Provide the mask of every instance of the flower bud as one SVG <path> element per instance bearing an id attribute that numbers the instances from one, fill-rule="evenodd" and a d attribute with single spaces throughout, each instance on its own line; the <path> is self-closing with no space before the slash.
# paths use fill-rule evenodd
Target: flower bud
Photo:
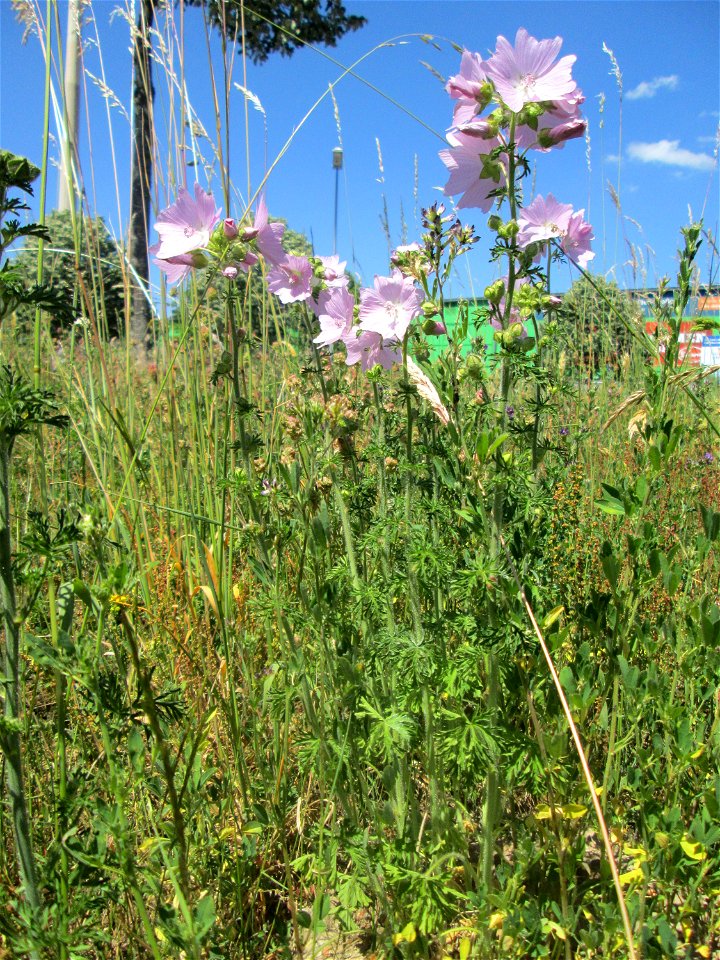
<path id="1" fill-rule="evenodd" d="M 505 295 L 505 285 L 503 280 L 497 280 L 492 284 L 485 288 L 484 295 L 487 300 L 493 305 L 497 306 Z"/>
<path id="2" fill-rule="evenodd" d="M 544 149 L 548 149 L 559 144 L 563 143 L 568 140 L 584 136 L 587 125 L 586 121 L 581 118 L 576 118 L 556 125 L 550 129 L 546 128 L 539 131 L 537 138 L 538 145 Z"/>
<path id="3" fill-rule="evenodd" d="M 422 323 L 422 330 L 427 335 L 438 336 L 448 333 L 444 323 L 435 320 L 431 317 L 429 317 Z"/>
<path id="4" fill-rule="evenodd" d="M 464 365 L 464 369 L 467 377 L 476 382 L 482 380 L 485 370 L 484 364 L 481 358 L 475 355 L 471 355 L 467 357 Z"/>
<path id="5" fill-rule="evenodd" d="M 515 220 L 510 220 L 499 227 L 497 231 L 499 236 L 505 239 L 511 239 L 517 235 L 519 231 L 519 223 Z"/>
<path id="6" fill-rule="evenodd" d="M 526 104 L 525 104 L 521 112 L 522 118 L 522 122 L 526 122 L 529 120 L 534 120 L 546 113 L 545 108 L 541 102 L 531 102 Z"/>
<path id="7" fill-rule="evenodd" d="M 458 130 L 467 135 L 487 140 L 497 136 L 498 130 L 488 119 L 483 119 L 475 118 L 472 120 L 458 126 Z"/>
<path id="8" fill-rule="evenodd" d="M 238 273 L 238 267 L 230 265 L 223 268 L 222 272 L 225 277 L 230 280 L 236 280 Z"/>
<path id="9" fill-rule="evenodd" d="M 476 96 L 476 100 L 479 106 L 481 112 L 489 103 L 492 98 L 494 92 L 494 88 L 492 83 L 486 80 L 481 86 Z"/>
<path id="10" fill-rule="evenodd" d="M 223 233 L 227 239 L 233 239 L 238 236 L 238 230 L 233 218 L 226 218 L 223 222 Z"/>
<path id="11" fill-rule="evenodd" d="M 488 222 L 488 228 L 496 232 L 497 232 L 502 225 L 503 222 L 500 216 L 494 214 L 489 217 Z"/>
<path id="12" fill-rule="evenodd" d="M 421 309 L 425 318 L 431 318 L 437 316 L 439 312 L 437 305 L 433 301 L 427 300 L 423 302 Z"/>
<path id="13" fill-rule="evenodd" d="M 205 269 L 208 265 L 208 260 L 202 252 L 198 251 L 194 251 L 191 255 L 192 265 L 195 269 Z"/>

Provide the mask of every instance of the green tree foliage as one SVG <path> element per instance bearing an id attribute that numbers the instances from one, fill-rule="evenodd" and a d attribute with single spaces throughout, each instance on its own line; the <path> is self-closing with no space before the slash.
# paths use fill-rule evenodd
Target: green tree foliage
<path id="1" fill-rule="evenodd" d="M 123 274 L 119 252 L 102 219 L 85 218 L 78 225 L 80 232 L 77 258 L 75 235 L 70 211 L 52 213 L 47 219 L 46 226 L 50 241 L 44 247 L 44 276 L 64 305 L 74 304 L 74 316 L 90 316 L 96 321 L 100 335 L 115 336 L 124 330 L 125 302 Z M 31 236 L 15 259 L 14 270 L 28 288 L 33 284 L 37 270 L 38 238 Z M 24 304 L 17 307 L 16 316 L 21 327 L 29 327 L 34 320 L 34 305 Z M 48 313 L 51 332 L 56 336 L 68 323 L 67 311 L 64 316 L 50 309 Z"/>
<path id="2" fill-rule="evenodd" d="M 626 291 L 621 290 L 615 282 L 606 280 L 601 274 L 578 278 L 564 297 L 558 312 L 558 319 L 561 330 L 569 342 L 571 355 L 576 363 L 595 370 L 605 363 L 616 364 L 624 353 L 629 352 L 632 344 L 632 336 L 628 329 L 639 324 L 643 318 L 639 306 Z"/>
<path id="3" fill-rule="evenodd" d="M 305 43 L 333 46 L 345 33 L 359 29 L 367 22 L 363 16 L 347 15 L 344 4 L 338 0 L 255 0 L 243 7 L 240 0 L 187 0 L 194 5 L 205 5 L 210 21 L 229 38 L 244 36 L 245 47 L 250 58 L 257 63 L 265 62 L 272 53 L 288 56 Z"/>

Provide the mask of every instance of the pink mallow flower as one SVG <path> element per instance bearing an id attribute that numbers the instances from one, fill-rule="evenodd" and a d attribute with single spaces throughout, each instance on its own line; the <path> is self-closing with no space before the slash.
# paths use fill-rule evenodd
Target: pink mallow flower
<path id="1" fill-rule="evenodd" d="M 498 37 L 495 52 L 484 65 L 487 75 L 494 83 L 497 94 L 510 110 L 517 113 L 528 103 L 546 101 L 561 101 L 572 94 L 577 86 L 571 75 L 571 68 L 576 59 L 574 55 L 566 56 L 554 63 L 562 45 L 562 38 L 558 37 L 551 40 L 538 40 L 530 36 L 523 27 L 517 31 L 514 48 L 503 35 Z"/>
<path id="2" fill-rule="evenodd" d="M 212 195 L 205 192 L 198 183 L 194 183 L 194 199 L 185 188 L 180 188 L 177 201 L 160 213 L 154 227 L 160 236 L 160 241 L 157 246 L 156 255 L 159 260 L 167 261 L 195 250 L 207 248 L 211 232 L 220 219 L 221 210 L 215 207 L 215 201 Z"/>
<path id="3" fill-rule="evenodd" d="M 489 154 L 501 144 L 498 138 L 486 139 L 466 131 L 448 132 L 447 138 L 451 148 L 439 152 L 439 157 L 451 173 L 443 192 L 447 196 L 463 195 L 457 203 L 457 208 L 467 208 L 478 207 L 484 212 L 489 212 L 495 201 L 492 192 L 506 184 L 506 177 L 504 168 L 500 160 L 490 159 Z"/>
<path id="4" fill-rule="evenodd" d="M 404 277 L 399 270 L 394 270 L 391 277 L 375 277 L 374 288 L 362 288 L 360 295 L 359 325 L 362 330 L 380 334 L 383 339 L 402 341 L 412 320 L 420 314 L 423 300 L 422 295 L 411 277 Z"/>
<path id="5" fill-rule="evenodd" d="M 347 287 L 349 283 L 349 278 L 345 272 L 347 261 L 340 261 L 337 255 L 323 256 L 318 258 L 322 265 L 323 269 L 322 280 L 328 288 L 339 287 Z"/>
<path id="6" fill-rule="evenodd" d="M 148 252 L 153 258 L 153 263 L 164 273 L 169 284 L 174 285 L 182 282 L 190 272 L 194 265 L 194 260 L 192 254 L 183 254 L 166 259 L 161 259 L 156 256 L 161 244 L 155 244 L 148 248 Z"/>
<path id="7" fill-rule="evenodd" d="M 481 112 L 488 103 L 492 90 L 489 84 L 484 64 L 479 54 L 464 50 L 461 59 L 460 73 L 447 79 L 446 89 L 451 98 L 457 101 L 454 109 L 453 120 L 455 125 L 468 122 L 477 114 Z"/>
<path id="8" fill-rule="evenodd" d="M 350 332 L 352 326 L 355 301 L 351 293 L 345 287 L 337 287 L 321 292 L 318 303 L 318 318 L 322 332 L 314 339 L 314 343 L 323 346 L 327 346 L 345 338 Z"/>
<path id="9" fill-rule="evenodd" d="M 584 210 L 580 210 L 571 217 L 565 233 L 560 242 L 560 246 L 567 256 L 586 270 L 589 261 L 595 257 L 595 253 L 590 248 L 591 241 L 594 239 L 591 225 L 584 220 Z"/>
<path id="10" fill-rule="evenodd" d="M 282 304 L 287 304 L 307 300 L 312 294 L 311 286 L 313 273 L 311 264 L 307 258 L 290 255 L 287 255 L 283 261 L 275 265 L 267 276 L 267 282 L 268 290 L 276 295 Z"/>
<path id="11" fill-rule="evenodd" d="M 284 224 L 276 222 L 270 223 L 267 208 L 263 194 L 258 200 L 254 221 L 252 225 L 244 228 L 242 232 L 242 239 L 248 242 L 255 240 L 258 250 L 269 264 L 278 265 L 285 260 L 286 255 L 281 243 L 285 228 Z"/>
<path id="12" fill-rule="evenodd" d="M 517 243 L 523 249 L 533 243 L 543 243 L 552 239 L 559 239 L 566 233 L 573 211 L 572 205 L 560 203 L 549 193 L 546 199 L 538 195 L 529 206 L 525 207 L 518 218 L 519 231 L 517 235 Z"/>
<path id="13" fill-rule="evenodd" d="M 391 368 L 393 364 L 401 361 L 402 357 L 401 351 L 395 347 L 386 345 L 381 335 L 355 326 L 342 338 L 346 348 L 346 365 L 350 366 L 360 362 L 362 371 L 366 372 L 377 365 L 382 366 L 386 370 Z"/>

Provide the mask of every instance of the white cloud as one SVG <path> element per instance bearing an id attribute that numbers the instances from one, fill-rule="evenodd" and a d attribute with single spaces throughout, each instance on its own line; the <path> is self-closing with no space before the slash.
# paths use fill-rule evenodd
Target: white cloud
<path id="1" fill-rule="evenodd" d="M 657 77 L 650 81 L 643 81 L 634 88 L 628 91 L 626 95 L 629 100 L 646 99 L 654 97 L 659 90 L 663 88 L 673 90 L 677 88 L 679 80 L 678 75 L 671 75 L 669 76 Z"/>
<path id="2" fill-rule="evenodd" d="M 716 161 L 710 155 L 703 153 L 697 153 L 679 146 L 679 140 L 661 140 L 653 143 L 633 142 L 628 145 L 628 154 L 631 159 L 646 163 L 655 163 L 697 170 L 712 170 Z"/>

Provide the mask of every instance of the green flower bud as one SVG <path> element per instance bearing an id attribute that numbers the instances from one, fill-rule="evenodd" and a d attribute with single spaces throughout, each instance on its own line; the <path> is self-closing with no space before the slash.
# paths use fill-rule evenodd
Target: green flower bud
<path id="1" fill-rule="evenodd" d="M 201 251 L 196 251 L 191 254 L 192 260 L 192 266 L 196 269 L 203 269 L 207 267 L 209 263 L 208 259 Z"/>
<path id="2" fill-rule="evenodd" d="M 484 289 L 484 297 L 492 304 L 496 306 L 499 304 L 505 294 L 505 285 L 502 280 L 498 280 Z"/>
<path id="3" fill-rule="evenodd" d="M 476 98 L 476 99 L 481 111 L 488 105 L 494 93 L 494 88 L 492 83 L 486 80 L 481 86 Z"/>
<path id="4" fill-rule="evenodd" d="M 437 306 L 433 301 L 427 300 L 423 302 L 421 310 L 426 318 L 432 318 L 438 315 L 440 311 Z"/>
<path id="5" fill-rule="evenodd" d="M 516 220 L 511 220 L 501 225 L 497 232 L 499 236 L 505 239 L 511 239 L 516 236 L 519 231 L 519 226 Z"/>
<path id="6" fill-rule="evenodd" d="M 494 214 L 489 217 L 488 222 L 488 228 L 496 232 L 497 232 L 502 225 L 503 222 L 500 216 Z"/>
<path id="7" fill-rule="evenodd" d="M 479 381 L 483 378 L 485 370 L 484 364 L 481 358 L 475 355 L 471 355 L 467 357 L 464 365 L 464 369 L 467 377 L 474 381 Z"/>
<path id="8" fill-rule="evenodd" d="M 523 335 L 524 331 L 523 325 L 518 322 L 514 322 L 509 328 L 508 332 L 512 340 L 517 340 Z"/>

